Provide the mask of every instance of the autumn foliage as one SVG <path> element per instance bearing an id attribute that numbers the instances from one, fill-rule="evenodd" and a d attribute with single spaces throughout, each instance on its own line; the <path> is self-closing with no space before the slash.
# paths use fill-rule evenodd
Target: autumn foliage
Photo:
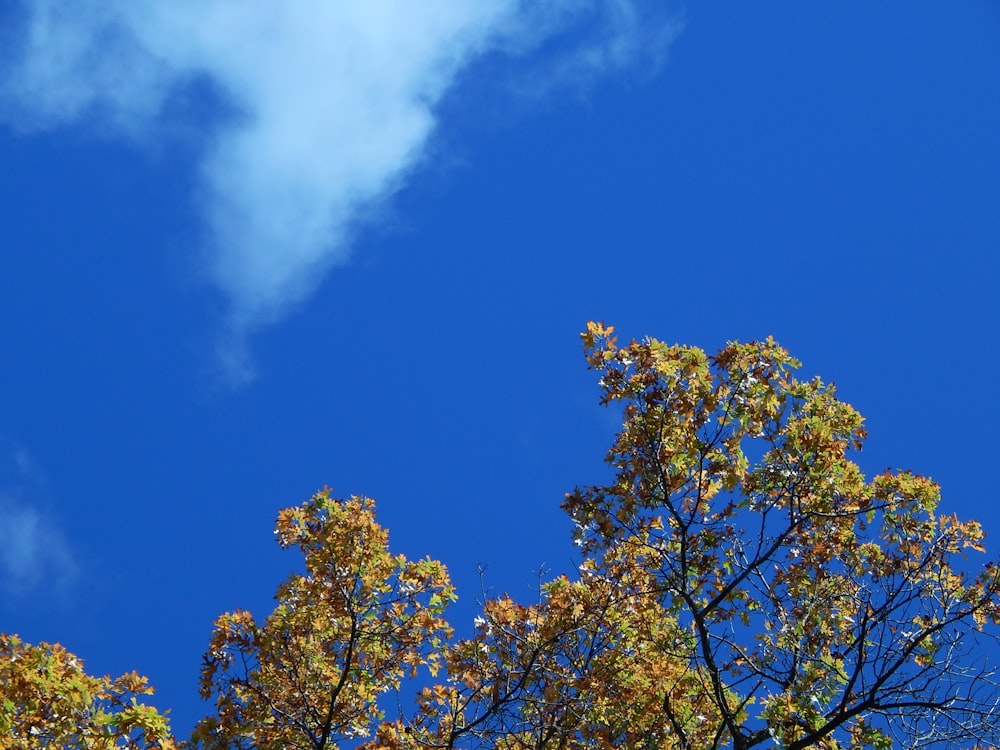
<path id="1" fill-rule="evenodd" d="M 280 512 L 276 528 L 279 545 L 298 548 L 304 556 L 305 574 L 294 574 L 277 589 L 278 606 L 261 624 L 244 611 L 219 617 L 202 669 L 201 696 L 215 699 L 217 714 L 198 724 L 191 744 L 208 748 L 333 748 L 340 740 L 365 736 L 384 717 L 377 699 L 422 666 L 436 674 L 451 630 L 440 613 L 456 598 L 443 565 L 431 560 L 412 561 L 389 553 L 387 531 L 375 522 L 373 502 L 367 498 L 333 499 L 324 490 L 303 505 Z"/>
<path id="2" fill-rule="evenodd" d="M 132 672 L 117 678 L 91 676 L 85 673 L 82 662 L 59 644 L 26 644 L 14 635 L 0 635 L 0 750 L 33 750 L 43 748 L 87 748 L 91 750 L 130 750 L 144 748 L 168 750 L 174 746 L 170 739 L 166 718 L 154 708 L 139 701 L 139 697 L 153 692 L 144 677 Z"/>
<path id="3" fill-rule="evenodd" d="M 470 638 L 456 639 L 444 613 L 457 597 L 442 563 L 393 555 L 370 498 L 334 499 L 328 489 L 277 517 L 277 542 L 302 554 L 303 568 L 278 587 L 275 610 L 261 620 L 242 610 L 218 618 L 202 665 L 201 694 L 213 707 L 185 745 L 192 748 L 413 748 L 568 749 L 655 748 L 964 748 L 993 746 L 1000 735 L 1000 691 L 990 659 L 1000 619 L 1000 576 L 992 563 L 974 564 L 966 555 L 984 552 L 981 526 L 941 512 L 938 485 L 913 473 L 887 471 L 868 479 L 853 459 L 866 438 L 862 417 L 827 382 L 795 378 L 799 363 L 773 341 L 729 344 L 715 355 L 650 339 L 618 344 L 612 327 L 591 322 L 582 336 L 588 364 L 598 375 L 604 404 L 620 412 L 623 424 L 606 458 L 610 469 L 606 484 L 578 488 L 563 499 L 580 555 L 578 568 L 544 583 L 532 603 L 504 595 L 484 601 Z M 0 747 L 158 747 L 167 745 L 164 717 L 126 698 L 147 689 L 139 677 L 93 679 L 59 646 L 31 647 L 5 636 L 2 646 L 3 706 L 0 730 L 17 738 Z"/>

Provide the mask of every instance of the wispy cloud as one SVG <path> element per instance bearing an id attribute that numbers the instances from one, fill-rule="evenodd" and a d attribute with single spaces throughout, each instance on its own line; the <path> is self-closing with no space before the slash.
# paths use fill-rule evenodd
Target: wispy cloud
<path id="1" fill-rule="evenodd" d="M 27 594 L 38 590 L 43 586 L 50 590 L 61 590 L 76 576 L 77 566 L 69 544 L 57 523 L 37 505 L 37 496 L 44 494 L 42 477 L 30 455 L 20 447 L 13 449 L 11 456 L 14 473 L 8 486 L 0 489 L 0 588 L 12 595 Z"/>
<path id="2" fill-rule="evenodd" d="M 0 494 L 0 566 L 2 570 L 3 584 L 9 593 L 24 593 L 36 589 L 43 584 L 60 588 L 73 577 L 76 567 L 66 539 L 59 529 L 37 509 L 11 496 Z"/>
<path id="3" fill-rule="evenodd" d="M 397 189 L 423 159 L 436 125 L 435 107 L 469 65 L 489 53 L 521 61 L 535 59 L 547 75 L 528 78 L 551 85 L 575 84 L 616 69 L 656 67 L 676 26 L 650 16 L 644 0 L 455 0 L 332 2 L 325 0 L 263 0 L 251 3 L 234 0 L 28 0 L 17 6 L 20 21 L 9 39 L 0 94 L 0 115 L 15 127 L 29 130 L 82 122 L 132 139 L 153 141 L 180 109 L 174 105 L 195 82 L 217 93 L 227 112 L 205 136 L 198 200 L 206 228 L 205 271 L 228 301 L 229 361 L 234 374 L 243 369 L 242 344 L 251 330 L 280 318 L 312 292 L 330 268 L 347 260 L 352 237 L 381 201 Z"/>

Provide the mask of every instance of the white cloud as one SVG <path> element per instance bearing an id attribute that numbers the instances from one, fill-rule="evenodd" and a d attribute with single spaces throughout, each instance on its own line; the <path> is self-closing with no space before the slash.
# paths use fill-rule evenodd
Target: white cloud
<path id="1" fill-rule="evenodd" d="M 60 531 L 36 509 L 18 502 L 12 498 L 0 496 L 0 567 L 5 588 L 11 593 L 23 593 L 37 588 L 43 584 L 60 586 L 73 576 L 75 565 L 65 539 Z"/>
<path id="2" fill-rule="evenodd" d="M 58 525 L 32 501 L 36 496 L 43 494 L 44 479 L 31 456 L 22 447 L 15 447 L 11 455 L 14 472 L 13 484 L 0 490 L 0 586 L 10 594 L 27 594 L 44 586 L 50 590 L 59 590 L 72 581 L 78 569 L 69 545 Z"/>
<path id="3" fill-rule="evenodd" d="M 468 65 L 490 52 L 523 59 L 542 50 L 546 75 L 529 78 L 560 86 L 631 65 L 648 68 L 659 63 L 675 26 L 640 12 L 640 0 L 422 0 L 416 3 L 399 0 L 255 0 L 32 0 L 19 8 L 23 24 L 14 35 L 0 89 L 0 116 L 19 129 L 41 129 L 82 122 L 111 134 L 152 142 L 162 134 L 173 102 L 194 81 L 208 82 L 232 113 L 206 134 L 198 198 L 206 229 L 205 269 L 228 301 L 232 364 L 238 368 L 242 339 L 257 326 L 279 319 L 314 290 L 326 271 L 347 259 L 352 235 L 380 201 L 397 189 L 420 161 L 435 127 L 435 106 Z"/>

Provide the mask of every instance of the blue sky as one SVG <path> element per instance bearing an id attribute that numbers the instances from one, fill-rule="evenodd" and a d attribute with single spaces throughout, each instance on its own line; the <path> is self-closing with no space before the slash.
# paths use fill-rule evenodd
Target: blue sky
<path id="1" fill-rule="evenodd" d="M 470 627 L 482 562 L 488 586 L 529 595 L 534 571 L 572 566 L 569 524 L 557 507 L 565 491 L 604 477 L 601 458 L 616 428 L 580 355 L 577 334 L 589 318 L 613 322 L 625 337 L 651 336 L 715 349 L 728 340 L 774 336 L 867 416 L 870 440 L 859 460 L 870 474 L 888 467 L 914 469 L 943 483 L 945 508 L 984 521 L 996 556 L 1000 519 L 995 503 L 996 347 L 1000 185 L 1000 10 L 993 2 L 847 4 L 557 0 L 540 11 L 517 1 L 438 0 L 408 11 L 391 2 L 341 3 L 90 1 L 66 8 L 50 0 L 6 3 L 0 11 L 0 317 L 4 354 L 0 390 L 0 629 L 33 640 L 61 641 L 100 674 L 135 669 L 150 675 L 182 736 L 203 711 L 194 686 L 213 617 L 238 605 L 265 613 L 275 586 L 295 562 L 272 542 L 272 517 L 322 487 L 374 496 L 398 550 L 445 560 L 465 600 L 453 616 L 459 629 Z"/>

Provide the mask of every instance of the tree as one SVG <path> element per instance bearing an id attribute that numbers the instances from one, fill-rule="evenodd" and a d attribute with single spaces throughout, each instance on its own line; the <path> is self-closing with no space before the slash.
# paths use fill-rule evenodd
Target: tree
<path id="1" fill-rule="evenodd" d="M 144 677 L 132 672 L 117 678 L 90 676 L 84 672 L 82 661 L 58 644 L 26 644 L 15 635 L 0 635 L 0 747 L 4 750 L 37 750 L 41 748 L 87 748 L 91 750 L 169 750 L 172 746 L 167 718 L 154 708 L 140 703 L 137 696 L 153 693 Z"/>
<path id="2" fill-rule="evenodd" d="M 997 741 L 997 685 L 978 648 L 984 628 L 998 619 L 998 571 L 991 563 L 971 573 L 962 551 L 983 551 L 980 524 L 938 514 L 939 488 L 928 479 L 906 472 L 884 472 L 868 482 L 848 454 L 865 440 L 862 417 L 821 380 L 797 381 L 791 372 L 800 365 L 773 341 L 728 345 L 712 358 L 693 347 L 668 346 L 655 340 L 618 346 L 611 327 L 591 323 L 583 336 L 590 366 L 600 372 L 604 403 L 624 405 L 624 425 L 607 458 L 616 475 L 609 485 L 577 489 L 563 504 L 576 523 L 578 537 L 597 571 L 624 555 L 647 574 L 631 587 L 638 596 L 652 596 L 686 633 L 670 650 L 697 677 L 696 696 L 712 703 L 713 743 L 690 737 L 684 703 L 667 694 L 660 709 L 678 747 L 756 747 L 772 742 L 789 749 L 825 745 L 930 747 Z"/>
<path id="3" fill-rule="evenodd" d="M 939 489 L 931 480 L 910 473 L 887 471 L 867 481 L 848 453 L 861 448 L 865 435 L 862 417 L 821 380 L 799 381 L 791 373 L 800 365 L 773 341 L 729 345 L 711 358 L 697 348 L 666 345 L 653 339 L 618 346 L 611 326 L 591 323 L 583 335 L 588 363 L 600 376 L 604 404 L 622 406 L 624 424 L 607 457 L 615 476 L 607 485 L 579 488 L 564 500 L 584 555 L 578 580 L 561 577 L 543 587 L 540 602 L 527 608 L 504 597 L 486 603 L 475 638 L 455 645 L 447 655 L 448 682 L 423 690 L 415 718 L 382 728 L 380 742 L 391 747 L 593 748 L 956 747 L 997 742 L 998 694 L 995 673 L 979 649 L 998 619 L 998 571 L 991 563 L 973 571 L 963 553 L 983 550 L 981 526 L 938 513 Z"/>
<path id="4" fill-rule="evenodd" d="M 377 698 L 398 687 L 405 676 L 424 666 L 435 672 L 451 630 L 440 614 L 455 596 L 443 564 L 429 559 L 414 562 L 389 553 L 387 531 L 375 522 L 373 501 L 366 498 L 332 499 L 325 489 L 303 505 L 281 511 L 275 531 L 282 548 L 297 547 L 304 555 L 305 573 L 291 575 L 277 590 L 277 608 L 259 625 L 248 611 L 226 614 L 218 618 L 202 670 L 201 693 L 204 698 L 216 697 L 217 714 L 196 726 L 192 747 L 276 749 L 299 748 L 314 750 L 337 746 L 337 741 L 366 736 L 383 715 Z"/>

